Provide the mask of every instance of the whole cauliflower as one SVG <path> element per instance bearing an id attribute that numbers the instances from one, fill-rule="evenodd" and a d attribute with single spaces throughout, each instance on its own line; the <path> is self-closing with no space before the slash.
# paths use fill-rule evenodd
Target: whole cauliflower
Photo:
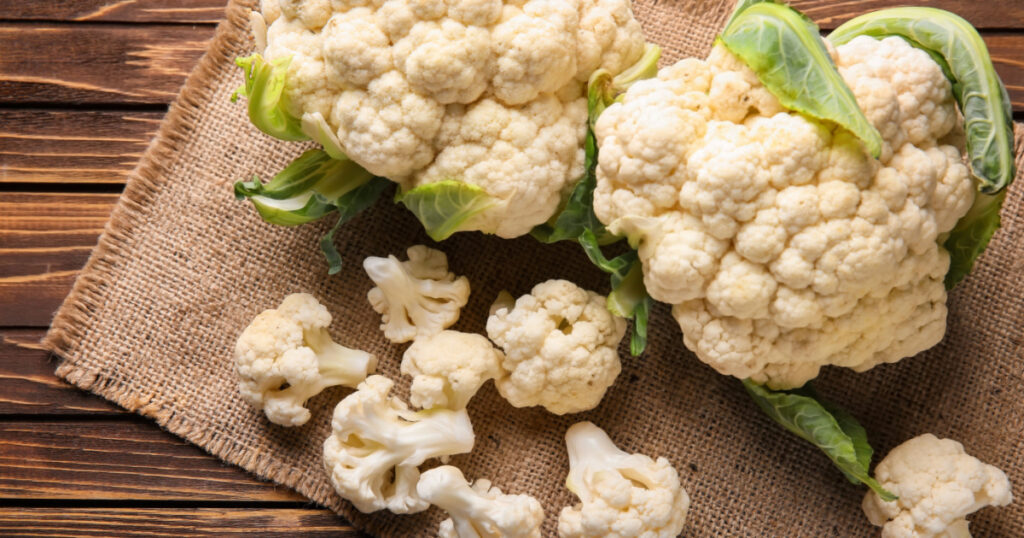
<path id="1" fill-rule="evenodd" d="M 949 439 L 940 439 L 931 434 L 925 434 L 907 441 L 893 449 L 876 467 L 876 477 L 883 487 L 899 497 L 896 501 L 886 502 L 870 491 L 864 498 L 863 509 L 871 523 L 882 527 L 882 538 L 971 537 L 965 516 L 987 506 L 1003 506 L 1013 501 L 1009 482 L 1004 472 L 967 454 L 960 443 Z"/>
<path id="2" fill-rule="evenodd" d="M 401 364 L 401 374 L 413 376 L 410 392 L 410 401 L 414 406 L 423 408 L 444 407 L 455 409 L 465 408 L 469 400 L 487 380 L 501 377 L 504 373 L 501 367 L 503 356 L 500 350 L 495 349 L 489 340 L 481 335 L 446 330 L 434 335 L 416 339 L 405 352 Z"/>
<path id="3" fill-rule="evenodd" d="M 438 531 L 439 538 L 541 538 L 540 528 L 544 517 L 543 507 L 535 498 L 524 494 L 505 494 L 486 479 L 477 479 L 471 487 L 459 469 L 452 466 L 441 466 L 423 473 L 417 485 L 417 492 L 421 498 L 446 511 L 451 516 L 440 524 Z"/>
<path id="4" fill-rule="evenodd" d="M 333 341 L 327 331 L 333 317 L 313 296 L 305 293 L 288 295 L 277 309 L 269 309 L 256 316 L 238 338 L 235 349 L 235 370 L 239 378 L 240 393 L 248 403 L 263 411 L 271 422 L 284 426 L 300 426 L 310 419 L 310 411 L 304 407 L 305 401 L 329 387 L 340 385 L 354 388 L 376 369 L 377 360 L 375 356 L 363 351 L 347 348 Z"/>
<path id="5" fill-rule="evenodd" d="M 622 370 L 617 348 L 625 332 L 625 320 L 610 313 L 605 306 L 605 298 L 565 280 L 549 280 L 535 286 L 530 293 L 509 304 L 502 298 L 495 304 L 486 325 L 488 336 L 506 352 L 502 365 L 508 376 L 495 380 L 499 393 L 515 407 L 539 405 L 556 414 L 577 413 L 596 407 Z"/>
<path id="6" fill-rule="evenodd" d="M 443 252 L 418 244 L 407 249 L 408 260 L 403 262 L 391 255 L 386 258 L 368 256 L 363 263 L 364 269 L 376 286 L 369 291 L 367 297 L 375 311 L 382 315 L 381 328 L 389 340 L 395 343 L 404 343 L 419 337 L 433 335 L 454 324 L 459 318 L 461 309 L 468 300 L 471 285 L 464 275 L 457 278 L 448 269 L 447 257 Z"/>
<path id="7" fill-rule="evenodd" d="M 606 538 L 672 538 L 678 536 L 684 526 L 690 503 L 689 496 L 680 483 L 678 473 L 663 456 L 655 460 L 643 454 L 629 454 L 617 448 L 605 432 L 590 422 L 581 422 L 570 427 L 565 435 L 571 468 L 566 483 L 567 488 L 578 496 L 581 502 L 574 506 L 563 507 L 559 517 L 558 532 L 561 538 L 601 537 Z"/>
<path id="8" fill-rule="evenodd" d="M 644 41 L 628 0 L 505 1 L 497 0 L 263 0 L 262 15 L 254 16 L 253 31 L 267 61 L 289 59 L 285 96 L 290 114 L 319 129 L 326 125 L 329 136 L 347 156 L 374 174 L 399 182 L 404 190 L 452 179 L 481 188 L 494 202 L 459 229 L 476 229 L 509 238 L 525 234 L 554 214 L 563 195 L 583 173 L 583 148 L 587 119 L 584 84 L 599 67 L 618 74 L 643 55 Z"/>
<path id="9" fill-rule="evenodd" d="M 420 474 L 418 466 L 431 458 L 446 458 L 451 455 L 470 452 L 474 443 L 474 434 L 467 412 L 442 409 L 414 412 L 396 397 L 388 397 L 394 383 L 386 377 L 375 375 L 367 378 L 354 393 L 342 400 L 335 408 L 332 424 L 332 433 L 323 443 L 324 464 L 331 483 L 340 496 L 365 513 L 387 508 L 394 513 L 413 513 L 426 510 L 430 504 L 418 496 L 416 489 Z"/>
<path id="10" fill-rule="evenodd" d="M 795 388 L 815 377 L 824 364 L 863 370 L 912 355 L 937 344 L 945 332 L 946 294 L 943 283 L 950 257 L 937 240 L 952 228 L 973 203 L 974 187 L 958 147 L 945 142 L 956 134 L 957 112 L 950 85 L 938 64 L 900 38 L 859 37 L 833 51 L 838 70 L 885 141 L 880 160 L 872 159 L 853 135 L 836 126 L 785 110 L 748 67 L 719 44 L 705 61 L 689 58 L 661 71 L 656 79 L 637 82 L 596 122 L 595 133 L 600 148 L 594 208 L 599 219 L 639 248 L 647 290 L 654 299 L 672 304 L 687 347 L 719 372 L 779 388 Z"/>

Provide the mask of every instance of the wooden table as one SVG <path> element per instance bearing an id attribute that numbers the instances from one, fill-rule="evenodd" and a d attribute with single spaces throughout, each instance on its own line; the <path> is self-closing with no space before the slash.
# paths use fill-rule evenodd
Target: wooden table
<path id="1" fill-rule="evenodd" d="M 223 0 L 0 0 L 0 535 L 107 535 L 134 532 L 177 535 L 231 532 L 359 536 L 344 520 L 289 491 L 256 479 L 161 430 L 156 424 L 63 383 L 52 374 L 56 363 L 37 344 L 95 242 L 131 168 L 144 149 L 177 90 L 200 55 L 222 12 Z M 929 4 L 956 11 L 981 28 L 1001 76 L 1010 90 L 1018 120 L 1024 113 L 1024 0 L 935 0 Z M 903 3 L 897 0 L 800 0 L 792 3 L 829 29 L 856 14 Z"/>

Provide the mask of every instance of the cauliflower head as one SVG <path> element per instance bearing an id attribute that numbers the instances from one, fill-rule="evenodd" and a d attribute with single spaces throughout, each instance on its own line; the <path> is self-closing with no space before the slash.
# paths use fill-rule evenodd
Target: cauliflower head
<path id="1" fill-rule="evenodd" d="M 461 227 L 512 237 L 525 234 L 555 213 L 562 196 L 583 173 L 583 148 L 587 119 L 584 84 L 597 68 L 619 73 L 642 57 L 644 42 L 639 23 L 633 17 L 628 0 L 506 0 L 369 0 L 365 1 L 265 0 L 251 27 L 267 61 L 289 59 L 285 96 L 290 114 L 308 124 L 324 127 L 340 151 L 372 173 L 399 182 L 404 190 L 453 179 L 482 189 L 493 201 Z"/>
<path id="2" fill-rule="evenodd" d="M 686 59 L 660 72 L 658 78 L 637 82 L 599 118 L 594 130 L 600 148 L 594 208 L 599 219 L 638 248 L 647 289 L 654 299 L 672 304 L 687 347 L 719 372 L 778 388 L 796 388 L 816 376 L 823 365 L 837 365 L 861 371 L 912 355 L 937 344 L 945 332 L 946 294 L 943 283 L 950 257 L 938 242 L 971 207 L 975 190 L 959 148 L 946 142 L 955 136 L 957 112 L 948 80 L 933 59 L 900 38 L 874 39 L 865 35 L 835 49 L 834 60 L 862 109 L 885 140 L 879 161 L 872 158 L 852 134 L 836 126 L 784 109 L 744 63 L 718 44 L 706 60 Z"/>
<path id="3" fill-rule="evenodd" d="M 452 325 L 459 319 L 461 309 L 467 302 L 470 291 L 469 281 L 464 275 L 457 278 L 448 269 L 447 256 L 442 252 L 419 244 L 407 249 L 408 260 L 403 262 L 391 255 L 386 258 L 368 256 L 363 263 L 364 269 L 376 286 L 368 292 L 368 299 L 375 311 L 382 315 L 382 329 L 388 339 L 395 343 L 407 342 L 416 338 L 435 334 Z"/>
<path id="4" fill-rule="evenodd" d="M 496 349 L 487 338 L 481 335 L 447 330 L 434 335 L 416 339 L 405 352 L 401 364 L 401 373 L 412 376 L 410 401 L 414 406 L 424 408 L 444 407 L 461 410 L 487 380 L 501 377 L 504 372 L 501 367 L 503 356 L 500 350 Z"/>
<path id="5" fill-rule="evenodd" d="M 313 296 L 305 293 L 288 295 L 278 308 L 266 310 L 255 317 L 238 338 L 235 348 L 235 371 L 239 378 L 239 387 L 242 398 L 258 409 L 262 409 L 271 422 L 284 426 L 300 426 L 310 419 L 310 411 L 304 407 L 305 401 L 329 387 L 340 385 L 354 388 L 376 369 L 377 360 L 375 356 L 363 351 L 347 348 L 333 341 L 327 331 L 333 317 Z"/>
<path id="6" fill-rule="evenodd" d="M 502 367 L 508 375 L 495 380 L 499 393 L 515 407 L 539 405 L 556 414 L 577 413 L 596 407 L 622 370 L 617 348 L 625 332 L 625 320 L 607 311 L 605 298 L 565 280 L 549 280 L 535 286 L 530 293 L 508 304 L 500 297 L 486 323 L 488 337 L 505 351 Z"/>
<path id="7" fill-rule="evenodd" d="M 451 466 L 440 466 L 423 473 L 417 485 L 417 492 L 422 499 L 445 510 L 451 516 L 440 524 L 438 531 L 439 538 L 541 538 L 540 528 L 544 517 L 543 507 L 535 498 L 524 494 L 505 494 L 486 479 L 478 479 L 471 486 L 458 468 Z"/>
<path id="8" fill-rule="evenodd" d="M 466 409 L 457 411 L 442 409 L 413 412 L 398 397 L 388 397 L 394 383 L 386 377 L 373 375 L 360 384 L 357 391 L 347 397 L 336 406 L 333 417 L 331 435 L 324 441 L 323 455 L 326 471 L 337 493 L 365 513 L 386 509 L 399 514 L 421 512 L 430 505 L 417 495 L 417 482 L 420 477 L 418 466 L 428 459 L 470 452 L 474 443 L 474 434 Z"/>
<path id="9" fill-rule="evenodd" d="M 678 473 L 664 456 L 655 460 L 643 454 L 629 454 L 616 447 L 606 433 L 591 422 L 580 422 L 567 429 L 566 440 L 570 464 L 566 485 L 582 501 L 576 505 L 564 507 L 559 515 L 558 532 L 561 538 L 603 537 L 618 538 L 636 537 L 651 538 L 670 538 L 678 536 L 684 526 L 690 503 L 689 496 L 680 483 Z"/>
<path id="10" fill-rule="evenodd" d="M 896 501 L 886 502 L 870 491 L 864 498 L 863 509 L 871 523 L 882 527 L 882 538 L 970 537 L 966 516 L 986 506 L 1003 506 L 1013 501 L 1010 484 L 1004 472 L 967 454 L 960 443 L 949 439 L 940 439 L 930 433 L 909 440 L 891 450 L 876 468 L 876 477 L 883 487 L 899 497 Z"/>

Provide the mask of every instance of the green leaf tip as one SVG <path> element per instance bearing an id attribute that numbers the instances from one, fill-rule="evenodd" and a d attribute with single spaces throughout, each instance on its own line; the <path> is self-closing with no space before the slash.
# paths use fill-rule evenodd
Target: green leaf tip
<path id="1" fill-rule="evenodd" d="M 985 249 L 1001 223 L 1000 210 L 1006 196 L 1006 190 L 994 195 L 978 193 L 971 208 L 965 216 L 961 218 L 949 233 L 942 246 L 950 253 L 950 266 L 944 281 L 947 290 L 953 289 L 972 269 L 975 262 Z"/>
<path id="2" fill-rule="evenodd" d="M 342 258 L 334 243 L 334 236 L 341 226 L 348 222 L 358 214 L 376 202 L 386 188 L 392 183 L 388 180 L 380 177 L 374 177 L 367 182 L 352 190 L 337 199 L 333 204 L 339 213 L 339 218 L 331 228 L 320 240 L 320 247 L 328 263 L 328 275 L 338 274 L 342 267 Z"/>
<path id="3" fill-rule="evenodd" d="M 268 62 L 258 53 L 249 56 L 236 58 L 235 62 L 244 72 L 245 83 L 232 94 L 231 99 L 233 103 L 240 97 L 245 97 L 248 101 L 248 112 L 251 123 L 263 132 L 278 139 L 289 141 L 300 141 L 309 140 L 309 136 L 303 132 L 301 120 L 288 112 L 288 102 L 285 90 L 288 67 L 292 58 L 281 58 Z"/>
<path id="4" fill-rule="evenodd" d="M 963 116 L 969 157 L 973 174 L 979 179 L 979 191 L 989 195 L 998 193 L 1012 182 L 1016 174 L 1011 102 L 1004 85 L 996 72 L 986 45 L 977 30 L 967 21 L 955 14 L 941 9 L 925 7 L 900 7 L 881 10 L 857 17 L 839 26 L 827 39 L 836 45 L 840 45 L 862 35 L 878 38 L 898 36 L 928 53 L 943 69 L 952 86 L 953 92 Z"/>
<path id="5" fill-rule="evenodd" d="M 743 0 L 738 6 L 720 37 L 721 43 L 755 72 L 760 81 L 785 107 L 818 119 L 830 121 L 848 130 L 861 140 L 870 154 L 876 158 L 881 154 L 882 137 L 860 109 L 853 93 L 839 74 L 820 36 L 818 28 L 810 19 L 788 6 L 769 1 Z"/>
<path id="6" fill-rule="evenodd" d="M 633 329 L 630 342 L 630 351 L 633 356 L 640 356 L 646 348 L 649 311 L 653 301 L 647 292 L 643 282 L 642 265 L 635 250 L 630 250 L 611 259 L 607 258 L 601 250 L 599 241 L 593 230 L 588 229 L 584 231 L 578 240 L 584 251 L 593 264 L 610 275 L 611 291 L 607 297 L 606 306 L 612 314 L 633 320 Z"/>
<path id="7" fill-rule="evenodd" d="M 883 488 L 869 473 L 873 450 L 868 442 L 866 431 L 852 415 L 835 405 L 821 400 L 810 384 L 798 389 L 783 391 L 773 391 L 746 378 L 742 383 L 748 393 L 762 411 L 787 430 L 812 444 L 822 451 L 852 484 L 865 484 L 885 501 L 896 500 L 896 496 Z"/>
<path id="8" fill-rule="evenodd" d="M 454 180 L 444 180 L 438 182 L 422 185 L 396 195 L 396 201 L 402 203 L 419 219 L 428 235 L 435 241 L 442 241 L 456 232 L 470 229 L 473 217 L 494 206 L 498 202 L 480 187 Z"/>

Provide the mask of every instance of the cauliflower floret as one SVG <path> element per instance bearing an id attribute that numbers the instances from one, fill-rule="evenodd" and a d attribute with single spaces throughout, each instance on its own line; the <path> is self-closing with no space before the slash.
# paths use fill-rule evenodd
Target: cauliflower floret
<path id="1" fill-rule="evenodd" d="M 940 439 L 931 434 L 925 434 L 907 441 L 893 449 L 876 467 L 876 477 L 882 487 L 898 496 L 897 500 L 886 502 L 871 491 L 864 498 L 863 509 L 871 523 L 882 527 L 882 538 L 971 537 L 965 516 L 987 506 L 1004 506 L 1013 501 L 1009 482 L 1004 472 L 967 454 L 960 443 L 949 439 Z"/>
<path id="2" fill-rule="evenodd" d="M 413 376 L 410 401 L 414 406 L 424 408 L 444 407 L 462 410 L 477 391 L 487 380 L 501 377 L 504 372 L 501 367 L 503 355 L 482 335 L 446 330 L 437 334 L 416 339 L 405 352 L 401 364 L 401 374 Z"/>
<path id="3" fill-rule="evenodd" d="M 587 124 L 585 83 L 599 67 L 617 74 L 642 59 L 645 42 L 628 0 L 572 0 L 557 2 L 543 0 L 385 1 L 289 0 L 263 2 L 263 17 L 254 17 L 252 25 L 257 44 L 268 61 L 290 57 L 285 88 L 287 110 L 297 118 L 320 113 L 329 138 L 336 137 L 341 152 L 374 174 L 399 182 L 404 190 L 451 179 L 482 188 L 495 202 L 460 227 L 511 237 L 520 236 L 549 219 L 571 187 L 583 174 L 583 147 Z"/>
<path id="4" fill-rule="evenodd" d="M 457 411 L 442 409 L 414 412 L 396 397 L 388 397 L 394 383 L 384 376 L 372 375 L 359 385 L 358 390 L 341 401 L 334 410 L 331 435 L 324 441 L 324 464 L 331 483 L 340 496 L 351 502 L 359 510 L 366 513 L 386 508 L 394 513 L 413 513 L 426 510 L 430 505 L 417 494 L 416 486 L 420 476 L 418 466 L 430 458 L 442 458 L 471 451 L 474 443 L 474 435 L 466 409 Z"/>
<path id="5" fill-rule="evenodd" d="M 364 260 L 364 269 L 376 286 L 368 292 L 368 299 L 375 311 L 382 315 L 382 329 L 388 339 L 395 343 L 407 342 L 416 338 L 435 334 L 452 325 L 458 320 L 461 308 L 466 304 L 470 291 L 469 280 L 463 276 L 456 278 L 454 274 L 448 271 L 447 256 L 442 252 L 419 244 L 407 249 L 408 261 L 402 262 L 392 255 L 385 258 L 369 257 Z"/>
<path id="6" fill-rule="evenodd" d="M 606 538 L 642 537 L 647 538 L 670 538 L 678 536 L 684 526 L 690 503 L 689 496 L 680 482 L 678 473 L 664 456 L 655 460 L 643 454 L 629 454 L 617 448 L 606 433 L 591 422 L 581 422 L 570 427 L 565 435 L 570 464 L 566 485 L 582 501 L 576 505 L 564 507 L 559 516 L 558 533 L 561 538 L 601 537 Z"/>
<path id="7" fill-rule="evenodd" d="M 835 62 L 869 119 L 880 129 L 885 147 L 879 160 L 872 159 L 855 136 L 838 127 L 782 108 L 749 68 L 719 44 L 705 61 L 688 59 L 630 87 L 620 101 L 607 108 L 594 126 L 600 151 L 594 200 L 595 214 L 612 232 L 625 235 L 637 246 L 647 289 L 654 299 L 671 304 L 688 348 L 720 372 L 778 388 L 796 388 L 816 376 L 823 365 L 838 365 L 861 371 L 917 353 L 936 344 L 945 332 L 946 295 L 943 283 L 950 257 L 938 241 L 964 215 L 973 202 L 973 183 L 959 148 L 941 143 L 954 127 L 957 113 L 948 80 L 931 57 L 899 38 L 875 39 L 863 36 L 835 49 Z"/>
<path id="8" fill-rule="evenodd" d="M 417 485 L 417 492 L 422 499 L 445 510 L 451 517 L 442 522 L 438 530 L 438 538 L 541 538 L 540 528 L 544 515 L 541 504 L 533 497 L 523 494 L 505 494 L 486 479 L 477 479 L 471 487 L 459 469 L 452 466 L 441 466 L 423 473 Z"/>
<path id="9" fill-rule="evenodd" d="M 434 162 L 416 174 L 411 186 L 421 186 L 460 176 L 464 182 L 483 188 L 496 202 L 471 221 L 470 228 L 487 230 L 501 237 L 511 238 L 528 233 L 536 224 L 545 220 L 558 209 L 562 193 L 584 173 L 584 154 L 582 143 L 586 133 L 587 100 L 575 97 L 565 103 L 555 96 L 544 95 L 520 107 L 509 107 L 487 97 L 467 107 L 451 106 L 437 139 L 438 152 Z"/>
<path id="10" fill-rule="evenodd" d="M 358 350 L 347 348 L 333 341 L 328 332 L 332 317 L 325 307 L 309 294 L 300 293 L 287 296 L 278 308 L 266 310 L 256 316 L 239 337 L 235 347 L 235 370 L 238 376 L 241 396 L 250 404 L 263 411 L 271 422 L 284 426 L 299 426 L 310 420 L 310 411 L 304 407 L 305 401 L 331 386 L 355 387 L 376 369 L 377 360 L 374 355 Z"/>
<path id="11" fill-rule="evenodd" d="M 617 347 L 625 332 L 625 320 L 610 313 L 605 306 L 605 298 L 565 280 L 549 280 L 535 286 L 530 293 L 517 299 L 513 305 L 497 303 L 487 321 L 487 336 L 506 351 L 502 366 L 509 374 L 495 382 L 499 393 L 515 407 L 541 405 L 554 414 L 582 412 L 596 407 L 621 370 Z"/>

